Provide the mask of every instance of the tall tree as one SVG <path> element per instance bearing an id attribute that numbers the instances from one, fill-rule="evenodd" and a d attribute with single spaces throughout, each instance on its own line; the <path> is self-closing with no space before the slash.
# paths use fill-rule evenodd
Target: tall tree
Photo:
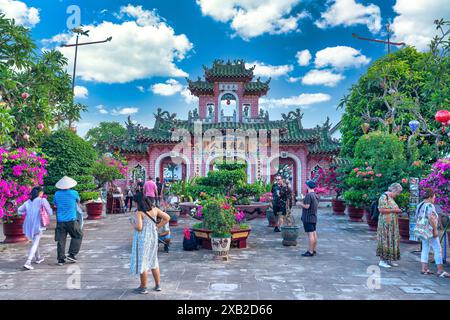
<path id="1" fill-rule="evenodd" d="M 88 131 L 85 137 L 88 142 L 90 142 L 99 154 L 100 155 L 110 152 L 110 144 L 116 139 L 124 137 L 128 133 L 124 126 L 117 122 L 100 122 L 98 126 L 93 128 Z"/>

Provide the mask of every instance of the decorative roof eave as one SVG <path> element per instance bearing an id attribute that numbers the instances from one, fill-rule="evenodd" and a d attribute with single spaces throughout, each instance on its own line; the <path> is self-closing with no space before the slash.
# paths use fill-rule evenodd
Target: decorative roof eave
<path id="1" fill-rule="evenodd" d="M 309 144 L 310 143 L 316 143 L 318 142 L 320 138 L 316 136 L 312 136 L 314 137 L 298 138 L 285 138 L 281 137 L 279 142 L 282 144 L 299 143 Z"/>
<path id="2" fill-rule="evenodd" d="M 319 149 L 317 150 L 311 150 L 309 153 L 312 155 L 338 155 L 340 151 L 340 147 L 338 147 L 334 149 L 324 150 Z"/>

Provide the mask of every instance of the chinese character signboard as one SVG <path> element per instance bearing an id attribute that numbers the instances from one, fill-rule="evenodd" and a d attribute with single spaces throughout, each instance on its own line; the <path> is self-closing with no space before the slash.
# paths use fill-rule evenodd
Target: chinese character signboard
<path id="1" fill-rule="evenodd" d="M 417 206 L 420 202 L 419 178 L 410 178 L 410 194 L 409 213 L 409 217 L 410 225 L 409 227 L 410 241 L 418 241 L 418 239 L 414 236 L 414 232 L 413 231 L 415 227 L 416 223 L 416 210 Z"/>

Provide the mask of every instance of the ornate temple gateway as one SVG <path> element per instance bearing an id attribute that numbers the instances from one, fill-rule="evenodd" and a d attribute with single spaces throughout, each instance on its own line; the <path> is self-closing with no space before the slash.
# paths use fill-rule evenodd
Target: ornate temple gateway
<path id="1" fill-rule="evenodd" d="M 258 180 L 270 181 L 280 169 L 289 174 L 295 194 L 305 193 L 304 181 L 310 177 L 311 173 L 329 164 L 339 152 L 339 143 L 330 137 L 337 128 L 332 128 L 328 118 L 323 125 L 305 129 L 302 124 L 302 112 L 298 109 L 282 115 L 282 120 L 270 121 L 268 113 L 259 108 L 259 99 L 268 93 L 270 80 L 262 81 L 258 78 L 254 79 L 253 68 L 246 68 L 244 61 L 238 60 L 231 62 L 215 60 L 211 68 L 203 67 L 205 72 L 204 79 L 199 78 L 195 81 L 187 79 L 190 92 L 199 98 L 198 108 L 189 112 L 188 120 L 178 120 L 175 115 L 160 109 L 155 113 L 155 126 L 150 129 L 134 123 L 129 119 L 127 123 L 128 135 L 112 143 L 114 149 L 120 151 L 127 159 L 132 178 L 160 177 L 169 180 L 189 179 L 195 176 L 203 176 L 213 169 L 216 161 L 247 161 L 247 172 L 249 183 Z"/>

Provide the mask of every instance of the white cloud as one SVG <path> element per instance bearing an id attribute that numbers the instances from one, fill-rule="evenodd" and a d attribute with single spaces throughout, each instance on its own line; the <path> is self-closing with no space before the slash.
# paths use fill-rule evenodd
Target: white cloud
<path id="1" fill-rule="evenodd" d="M 265 64 L 261 62 L 256 61 L 252 63 L 246 63 L 246 68 L 250 68 L 251 67 L 256 66 L 253 72 L 255 76 L 259 76 L 276 78 L 280 76 L 285 75 L 292 71 L 293 70 L 293 66 L 289 65 L 282 65 L 276 66 Z"/>
<path id="2" fill-rule="evenodd" d="M 330 0 L 328 4 L 327 10 L 321 14 L 321 20 L 316 21 L 316 25 L 320 28 L 334 27 L 339 25 L 350 26 L 361 24 L 366 25 L 369 30 L 373 33 L 379 32 L 381 28 L 381 19 L 380 8 L 373 4 L 365 5 L 358 3 L 354 0 Z"/>
<path id="3" fill-rule="evenodd" d="M 372 60 L 365 56 L 359 51 L 351 47 L 345 46 L 337 46 L 335 47 L 329 47 L 324 49 L 317 52 L 315 56 L 315 65 L 319 68 L 329 66 L 333 67 L 337 69 L 343 69 L 353 67 L 357 68 L 361 66 L 366 65 Z"/>
<path id="4" fill-rule="evenodd" d="M 137 86 L 136 88 L 142 93 L 146 92 L 145 91 L 145 88 L 142 86 Z"/>
<path id="5" fill-rule="evenodd" d="M 195 0 L 201 9 L 203 15 L 209 16 L 218 21 L 225 23 L 230 23 L 230 27 L 235 31 L 235 34 L 247 40 L 248 39 L 259 36 L 265 33 L 274 34 L 281 34 L 298 31 L 298 21 L 309 16 L 309 14 L 305 12 L 295 15 L 292 14 L 292 10 L 301 0 L 229 0 L 225 1 L 221 0 Z"/>
<path id="6" fill-rule="evenodd" d="M 88 89 L 86 87 L 82 86 L 75 86 L 74 89 L 74 97 L 77 98 L 84 99 L 88 98 Z"/>
<path id="7" fill-rule="evenodd" d="M 260 98 L 260 104 L 265 107 L 269 109 L 282 108 L 286 108 L 292 106 L 301 106 L 305 107 L 314 104 L 325 102 L 330 100 L 331 96 L 327 94 L 322 93 L 304 94 L 304 93 L 299 95 L 286 98 L 272 99 Z"/>
<path id="8" fill-rule="evenodd" d="M 302 84 L 309 85 L 324 85 L 330 87 L 334 87 L 342 80 L 346 78 L 342 74 L 336 73 L 330 70 L 310 70 L 302 79 Z"/>
<path id="9" fill-rule="evenodd" d="M 99 105 L 95 107 L 99 110 L 100 115 L 101 114 L 107 114 L 109 113 L 105 108 L 103 105 Z"/>
<path id="10" fill-rule="evenodd" d="M 131 115 L 136 113 L 140 110 L 137 108 L 129 107 L 125 107 L 123 108 L 118 108 L 112 109 L 111 114 L 115 116 L 124 115 Z"/>
<path id="11" fill-rule="evenodd" d="M 195 96 L 191 94 L 191 93 L 187 87 L 185 87 L 180 93 L 184 100 L 186 104 L 191 105 L 197 105 L 199 100 L 198 97 Z"/>
<path id="12" fill-rule="evenodd" d="M 449 21 L 450 17 L 450 4 L 448 0 L 416 0 L 412 1 L 402 0 L 397 0 L 393 8 L 397 14 L 390 28 L 393 30 L 393 41 L 404 42 L 408 45 L 413 45 L 419 50 L 426 51 L 431 40 L 437 33 L 434 23 L 434 20 L 443 18 Z"/>
<path id="13" fill-rule="evenodd" d="M 177 80 L 173 79 L 169 79 L 164 83 L 158 83 L 151 86 L 151 91 L 156 94 L 166 96 L 170 96 L 182 91 L 183 87 Z"/>
<path id="14" fill-rule="evenodd" d="M 89 25 L 84 28 L 90 31 L 90 37 L 81 37 L 79 41 L 103 40 L 112 35 L 112 41 L 105 43 L 80 47 L 78 55 L 77 75 L 85 81 L 93 81 L 105 83 L 124 83 L 153 76 L 176 77 L 185 77 L 189 75 L 175 65 L 175 61 L 183 60 L 188 52 L 194 47 L 185 34 L 176 35 L 174 29 L 165 22 L 153 11 L 144 10 L 141 6 L 135 7 L 129 5 L 121 8 L 120 15 L 124 20 L 127 16 L 130 20 L 118 24 L 106 21 L 98 25 Z M 73 48 L 58 48 L 69 60 L 69 66 L 73 66 Z M 66 39 L 70 37 L 63 34 L 55 37 Z M 69 41 L 74 43 L 75 37 L 71 34 Z"/>
<path id="15" fill-rule="evenodd" d="M 312 56 L 309 50 L 305 49 L 307 50 L 298 51 L 296 55 L 296 58 L 300 66 L 307 66 L 309 63 L 312 57 Z"/>
<path id="16" fill-rule="evenodd" d="M 24 26 L 32 28 L 33 27 L 40 22 L 39 10 L 34 7 L 28 7 L 24 2 L 12 0 L 0 0 L 0 12 L 5 14 L 6 18 L 15 19 L 16 23 Z"/>
<path id="17" fill-rule="evenodd" d="M 287 77 L 287 81 L 291 83 L 295 83 L 296 82 L 301 81 L 302 78 L 300 77 L 289 77 L 288 79 Z"/>

